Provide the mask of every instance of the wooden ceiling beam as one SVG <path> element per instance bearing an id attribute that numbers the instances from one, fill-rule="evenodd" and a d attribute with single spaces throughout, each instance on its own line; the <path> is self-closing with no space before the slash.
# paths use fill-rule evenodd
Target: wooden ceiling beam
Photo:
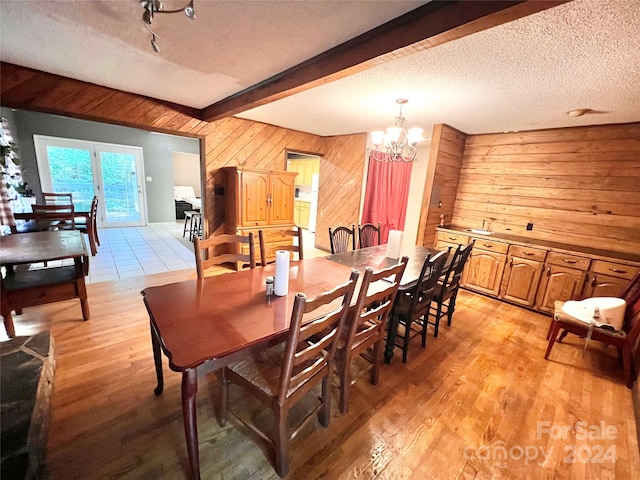
<path id="1" fill-rule="evenodd" d="M 490 0 L 474 1 L 457 0 L 451 1 L 435 0 L 420 7 L 259 83 L 209 106 L 201 110 L 203 120 L 212 121 L 239 113 L 354 74 L 380 64 L 414 53 L 554 7 L 571 0 L 494 1 Z"/>

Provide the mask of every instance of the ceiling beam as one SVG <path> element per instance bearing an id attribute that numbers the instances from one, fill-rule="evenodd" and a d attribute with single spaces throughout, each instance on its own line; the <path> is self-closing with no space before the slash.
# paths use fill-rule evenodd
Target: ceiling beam
<path id="1" fill-rule="evenodd" d="M 446 1 L 434 0 L 401 16 L 242 91 L 228 97 L 203 109 L 201 119 L 211 121 L 233 115 L 354 74 L 380 64 L 436 46 L 480 31 L 485 30 L 570 1 L 562 0 L 499 1 L 485 0 L 474 1 L 458 0 Z"/>

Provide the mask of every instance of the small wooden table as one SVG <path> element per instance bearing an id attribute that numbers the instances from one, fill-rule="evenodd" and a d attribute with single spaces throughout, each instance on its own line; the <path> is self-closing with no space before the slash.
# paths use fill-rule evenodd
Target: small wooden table
<path id="1" fill-rule="evenodd" d="M 142 293 L 150 319 L 151 336 L 157 380 L 155 394 L 159 396 L 163 392 L 162 351 L 168 357 L 171 370 L 182 372 L 182 405 L 186 440 L 191 471 L 194 478 L 200 479 L 196 415 L 197 367 L 206 362 L 214 369 L 220 368 L 246 355 L 251 348 L 262 348 L 274 341 L 284 341 L 289 327 L 295 294 L 300 291 L 312 298 L 348 280 L 352 269 L 321 257 L 290 263 L 289 295 L 281 297 L 273 296 L 267 297 L 265 293 L 265 278 L 275 273 L 275 264 L 263 267 L 144 289 Z"/>
<path id="2" fill-rule="evenodd" d="M 401 259 L 393 259 L 386 257 L 387 245 L 384 244 L 326 256 L 325 259 L 359 270 L 361 275 L 366 267 L 370 267 L 376 270 L 389 267 L 398 263 Z M 410 290 L 415 284 L 421 272 L 425 258 L 430 254 L 435 255 L 441 251 L 437 249 L 416 245 L 409 247 L 403 247 L 401 251 L 401 257 L 406 255 L 409 259 L 399 287 L 399 292 Z M 384 355 L 386 363 L 390 363 L 393 353 L 397 328 L 396 315 L 391 315 L 388 327 L 386 346 Z"/>
<path id="3" fill-rule="evenodd" d="M 15 310 L 18 314 L 24 308 L 79 297 L 84 320 L 89 320 L 89 308 L 84 277 L 88 274 L 88 255 L 83 236 L 78 230 L 61 230 L 7 235 L 0 238 L 0 265 L 7 267 L 7 272 L 0 285 L 1 301 L 0 312 L 4 318 L 5 328 L 9 337 L 16 336 L 11 312 Z M 74 258 L 74 265 L 23 271 L 19 269 L 14 271 L 13 265 L 19 265 L 67 259 Z"/>

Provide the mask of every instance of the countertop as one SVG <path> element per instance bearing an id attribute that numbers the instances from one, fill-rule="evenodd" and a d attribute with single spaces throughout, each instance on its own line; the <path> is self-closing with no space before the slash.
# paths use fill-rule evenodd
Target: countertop
<path id="1" fill-rule="evenodd" d="M 581 246 L 525 237 L 497 232 L 490 235 L 476 234 L 465 230 L 469 228 L 455 225 L 449 225 L 444 227 L 437 227 L 437 230 L 446 231 L 467 235 L 476 238 L 481 238 L 531 246 L 533 247 L 537 246 L 562 252 L 571 253 L 577 252 L 587 254 L 591 256 L 601 257 L 606 260 L 617 259 L 632 262 L 636 262 L 640 267 L 640 254 L 634 254 L 630 253 L 613 251 L 604 249 L 597 249 Z"/>

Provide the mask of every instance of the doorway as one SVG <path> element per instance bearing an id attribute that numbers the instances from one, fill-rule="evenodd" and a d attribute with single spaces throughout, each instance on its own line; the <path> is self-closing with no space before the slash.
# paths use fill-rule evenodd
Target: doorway
<path id="1" fill-rule="evenodd" d="M 144 226 L 146 222 L 144 203 L 143 160 L 142 148 L 35 135 L 34 142 L 42 191 L 53 192 L 69 192 L 73 194 L 74 204 L 77 210 L 88 211 L 94 194 L 99 197 L 98 223 L 100 227 L 115 227 Z"/>
<path id="2" fill-rule="evenodd" d="M 295 182 L 294 223 L 305 230 L 303 233 L 315 234 L 318 205 L 318 196 L 320 165 L 321 156 L 306 153 L 287 151 L 286 170 L 298 172 Z M 307 244 L 315 244 L 314 238 L 312 243 L 304 242 Z"/>

